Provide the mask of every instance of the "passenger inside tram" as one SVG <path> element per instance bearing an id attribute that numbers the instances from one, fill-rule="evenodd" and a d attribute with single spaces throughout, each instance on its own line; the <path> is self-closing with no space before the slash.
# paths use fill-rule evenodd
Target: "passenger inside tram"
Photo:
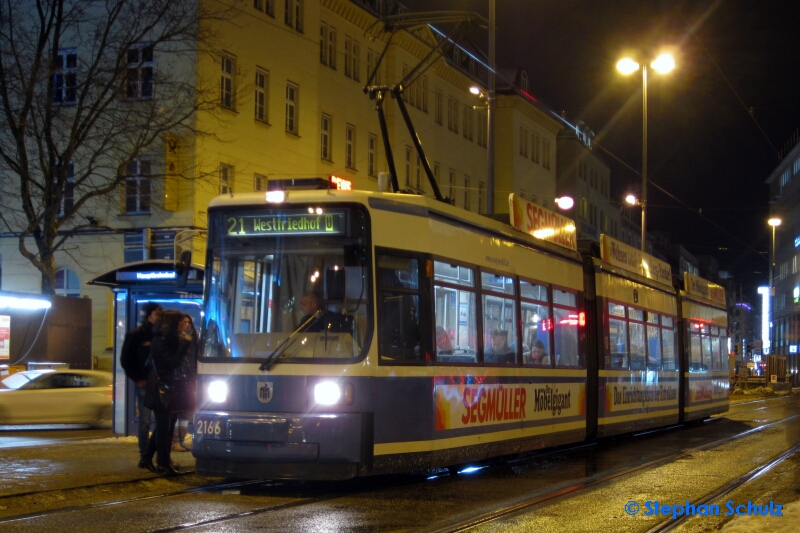
<path id="1" fill-rule="evenodd" d="M 449 355 L 453 354 L 454 349 L 452 341 L 448 333 L 441 325 L 436 325 L 436 341 L 437 353 L 440 354 Z"/>
<path id="2" fill-rule="evenodd" d="M 550 355 L 546 353 L 544 344 L 541 340 L 537 339 L 533 341 L 531 351 L 531 360 L 532 364 L 537 365 L 550 365 L 551 360 Z"/>
<path id="3" fill-rule="evenodd" d="M 513 363 L 515 359 L 515 352 L 508 346 L 508 332 L 500 329 L 493 329 L 490 336 L 490 341 L 484 352 L 486 362 L 493 363 Z"/>

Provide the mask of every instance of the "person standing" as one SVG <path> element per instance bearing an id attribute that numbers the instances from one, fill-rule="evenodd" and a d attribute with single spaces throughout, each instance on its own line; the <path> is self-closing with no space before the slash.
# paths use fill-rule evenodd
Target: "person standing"
<path id="1" fill-rule="evenodd" d="M 170 460 L 171 440 L 176 420 L 176 413 L 192 408 L 187 405 L 188 379 L 179 372 L 194 343 L 179 333 L 180 324 L 185 315 L 178 311 L 166 310 L 162 314 L 152 340 L 151 356 L 152 370 L 157 378 L 162 382 L 166 391 L 167 403 L 162 403 L 155 379 L 148 380 L 151 384 L 149 394 L 155 401 L 151 404 L 156 422 L 156 429 L 148 448 L 146 460 L 152 462 L 153 454 L 157 453 L 156 472 L 168 475 L 175 475 L 180 473 Z"/>
<path id="2" fill-rule="evenodd" d="M 182 367 L 179 369 L 181 376 L 185 376 L 189 382 L 186 389 L 194 390 L 196 386 L 196 353 L 198 337 L 190 315 L 185 314 L 179 325 L 179 335 L 181 339 L 191 342 L 192 344 L 182 362 Z M 171 451 L 176 452 L 186 452 L 190 451 L 190 447 L 185 444 L 185 440 L 188 430 L 188 424 L 194 411 L 184 411 L 176 414 L 177 420 L 173 434 Z"/>
<path id="3" fill-rule="evenodd" d="M 120 363 L 127 377 L 135 383 L 135 408 L 138 414 L 138 442 L 140 457 L 138 467 L 155 472 L 155 468 L 150 460 L 146 459 L 149 437 L 149 429 L 151 421 L 151 410 L 144 405 L 144 401 L 149 373 L 149 359 L 154 326 L 160 318 L 163 310 L 161 306 L 153 302 L 149 302 L 142 308 L 143 317 L 141 325 L 126 333 L 121 352 Z"/>

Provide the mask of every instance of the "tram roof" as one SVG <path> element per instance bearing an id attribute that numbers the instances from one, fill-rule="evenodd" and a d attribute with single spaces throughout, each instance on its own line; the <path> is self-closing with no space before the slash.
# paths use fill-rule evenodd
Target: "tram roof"
<path id="1" fill-rule="evenodd" d="M 286 190 L 284 202 L 267 202 L 265 193 L 236 193 L 218 196 L 211 200 L 208 208 L 239 207 L 261 205 L 279 206 L 284 204 L 329 203 L 353 202 L 362 204 L 374 209 L 399 210 L 386 207 L 394 203 L 398 206 L 405 205 L 425 210 L 425 212 L 409 213 L 461 224 L 477 231 L 499 236 L 577 260 L 582 259 L 579 253 L 535 237 L 515 229 L 509 223 L 459 208 L 427 196 L 403 193 L 393 193 L 357 190 L 345 191 L 335 190 Z M 508 216 L 507 212 L 497 216 Z"/>

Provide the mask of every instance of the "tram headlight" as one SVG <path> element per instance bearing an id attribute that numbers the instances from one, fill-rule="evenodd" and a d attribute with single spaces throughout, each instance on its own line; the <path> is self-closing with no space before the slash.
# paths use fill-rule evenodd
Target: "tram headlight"
<path id="1" fill-rule="evenodd" d="M 315 384 L 313 395 L 315 404 L 328 406 L 335 405 L 349 405 L 353 403 L 353 384 L 347 384 L 341 385 L 338 383 L 329 381 L 326 381 Z"/>
<path id="2" fill-rule="evenodd" d="M 221 403 L 226 401 L 228 392 L 228 386 L 226 382 L 222 380 L 217 380 L 210 382 L 207 388 L 208 398 L 211 401 L 215 403 Z"/>

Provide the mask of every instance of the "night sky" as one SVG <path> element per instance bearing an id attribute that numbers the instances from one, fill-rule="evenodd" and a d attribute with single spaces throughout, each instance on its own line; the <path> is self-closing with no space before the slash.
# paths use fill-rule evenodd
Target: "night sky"
<path id="1" fill-rule="evenodd" d="M 676 57 L 677 69 L 664 77 L 648 69 L 648 178 L 648 231 L 671 232 L 693 255 L 712 255 L 747 288 L 767 281 L 771 228 L 765 223 L 769 213 L 767 179 L 800 126 L 800 2 L 787 0 L 668 1 L 496 0 L 498 29 L 497 62 L 499 70 L 521 67 L 528 72 L 532 95 L 573 123 L 582 120 L 595 132 L 596 149 L 612 168 L 612 201 L 620 202 L 628 191 L 638 195 L 641 188 L 642 114 L 641 73 L 623 77 L 614 67 L 626 50 L 642 51 L 642 58 L 654 58 L 663 46 L 671 47 Z M 488 0 L 402 1 L 415 10 L 471 10 L 488 17 Z M 486 30 L 475 29 L 467 36 L 477 47 L 486 50 Z"/>

